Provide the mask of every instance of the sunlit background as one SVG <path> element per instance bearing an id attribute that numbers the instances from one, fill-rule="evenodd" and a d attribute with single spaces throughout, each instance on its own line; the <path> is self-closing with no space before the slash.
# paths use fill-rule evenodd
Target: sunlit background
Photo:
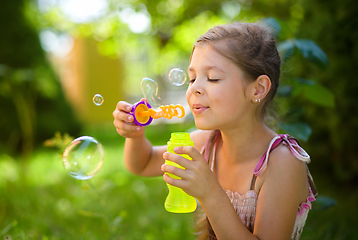
<path id="1" fill-rule="evenodd" d="M 358 239 L 355 229 L 357 212 L 353 206 L 357 203 L 358 156 L 356 134 L 358 130 L 357 102 L 358 83 L 355 79 L 358 59 L 357 41 L 358 37 L 358 2 L 351 0 L 226 0 L 0 0 L 0 239 L 195 239 L 192 214 L 167 214 L 163 205 L 168 191 L 162 178 L 143 178 L 132 175 L 125 169 L 122 158 L 124 139 L 115 132 L 112 114 L 118 101 L 137 102 L 143 97 L 140 84 L 145 77 L 155 80 L 158 85 L 158 96 L 168 104 L 181 104 L 187 109 L 185 94 L 187 85 L 175 86 L 168 79 L 168 72 L 175 67 L 186 71 L 193 44 L 199 36 L 215 25 L 236 21 L 259 22 L 269 27 L 276 38 L 283 62 L 280 87 L 266 123 L 279 132 L 288 133 L 298 138 L 311 156 L 312 162 L 309 166 L 320 194 L 308 218 L 302 239 Z M 62 161 L 62 152 L 73 139 L 84 135 L 94 137 L 102 143 L 104 150 L 103 167 L 93 179 L 83 181 L 72 178 L 66 171 Z M 185 118 L 159 119 L 146 128 L 146 136 L 155 144 L 165 144 L 173 131 L 191 131 L 194 127 L 191 114 L 187 111 Z M 99 107 L 92 102 L 94 94 L 101 94 L 105 100 Z"/>

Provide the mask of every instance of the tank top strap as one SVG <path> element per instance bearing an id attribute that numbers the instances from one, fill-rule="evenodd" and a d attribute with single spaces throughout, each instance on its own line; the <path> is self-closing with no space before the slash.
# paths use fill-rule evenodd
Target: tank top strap
<path id="1" fill-rule="evenodd" d="M 221 136 L 220 134 L 217 134 L 215 137 L 214 145 L 213 145 L 211 157 L 211 161 L 210 168 L 213 173 L 214 171 L 214 167 L 216 156 L 216 152 Z"/>
<path id="2" fill-rule="evenodd" d="M 221 138 L 221 132 L 218 130 L 216 130 L 212 132 L 212 133 L 207 139 L 202 148 L 200 152 L 204 157 L 206 161 L 210 164 L 210 169 L 213 171 L 216 153 L 216 149 L 219 142 Z"/>
<path id="3" fill-rule="evenodd" d="M 272 139 L 269 145 L 268 149 L 262 157 L 259 162 L 256 166 L 254 170 L 254 175 L 258 176 L 260 175 L 266 170 L 270 153 L 281 143 L 288 146 L 293 155 L 298 159 L 304 162 L 309 163 L 310 161 L 310 157 L 307 153 L 300 145 L 299 141 L 295 138 L 294 138 L 287 134 L 280 134 Z"/>
<path id="4" fill-rule="evenodd" d="M 250 190 L 255 190 L 255 186 L 257 177 L 255 174 L 253 174 L 250 187 Z"/>

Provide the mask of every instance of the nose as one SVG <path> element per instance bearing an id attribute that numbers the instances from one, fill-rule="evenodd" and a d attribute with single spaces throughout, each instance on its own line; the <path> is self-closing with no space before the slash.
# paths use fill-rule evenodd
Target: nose
<path id="1" fill-rule="evenodd" d="M 195 81 L 195 82 L 191 84 L 189 88 L 190 88 L 190 92 L 195 95 L 203 95 L 204 92 L 202 86 L 201 87 L 197 79 L 196 81 Z"/>

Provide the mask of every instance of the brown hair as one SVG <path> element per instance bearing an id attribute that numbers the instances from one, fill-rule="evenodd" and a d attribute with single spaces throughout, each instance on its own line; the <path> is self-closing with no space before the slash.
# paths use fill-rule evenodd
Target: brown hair
<path id="1" fill-rule="evenodd" d="M 248 80 L 254 81 L 261 75 L 267 75 L 271 81 L 271 88 L 268 94 L 263 100 L 263 104 L 261 113 L 261 117 L 264 117 L 268 106 L 276 94 L 279 83 L 281 59 L 277 50 L 275 39 L 265 27 L 254 23 L 231 23 L 233 24 L 221 25 L 212 28 L 199 38 L 194 46 L 193 52 L 196 44 L 210 44 L 216 51 L 236 64 L 245 74 Z"/>

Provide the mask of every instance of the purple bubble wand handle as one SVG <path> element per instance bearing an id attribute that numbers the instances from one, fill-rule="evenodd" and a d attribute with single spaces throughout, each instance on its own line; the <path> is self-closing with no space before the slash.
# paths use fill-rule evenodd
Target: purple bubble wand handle
<path id="1" fill-rule="evenodd" d="M 136 103 L 133 105 L 130 113 L 133 117 L 134 119 L 133 123 L 140 126 L 146 126 L 150 124 L 152 122 L 153 118 L 150 116 L 144 116 L 141 114 L 139 113 L 143 112 L 147 112 L 151 107 L 152 106 L 148 103 L 144 101 L 139 101 L 141 102 Z"/>

